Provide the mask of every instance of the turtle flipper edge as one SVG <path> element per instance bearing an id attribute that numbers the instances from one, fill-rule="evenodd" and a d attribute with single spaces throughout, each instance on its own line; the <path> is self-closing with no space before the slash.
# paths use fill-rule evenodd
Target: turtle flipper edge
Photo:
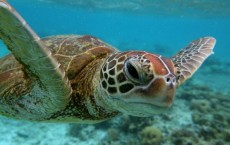
<path id="1" fill-rule="evenodd" d="M 179 86 L 185 81 L 193 75 L 205 60 L 208 57 L 212 54 L 213 54 L 213 49 L 215 45 L 216 41 L 215 38 L 211 37 L 204 37 L 197 40 L 192 41 L 188 46 L 181 50 L 175 55 L 171 57 L 172 62 L 173 61 L 175 68 L 175 73 L 177 80 L 177 86 Z"/>
<path id="2" fill-rule="evenodd" d="M 22 17 L 4 0 L 0 0 L 0 37 L 15 57 L 24 67 L 24 68 L 28 74 L 38 80 L 39 85 L 43 87 L 47 95 L 51 101 L 45 106 L 50 106 L 54 109 L 49 110 L 50 112 L 54 112 L 64 107 L 67 103 L 72 90 L 69 82 L 63 71 L 59 68 L 60 64 L 52 57 L 51 52 L 41 43 L 40 39 L 26 23 Z"/>

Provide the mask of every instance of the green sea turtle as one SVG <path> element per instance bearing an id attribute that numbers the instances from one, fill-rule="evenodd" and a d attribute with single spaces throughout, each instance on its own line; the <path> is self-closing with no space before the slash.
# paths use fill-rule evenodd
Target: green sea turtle
<path id="1" fill-rule="evenodd" d="M 0 37 L 12 53 L 0 59 L 0 114 L 13 118 L 37 121 L 69 122 L 90 123 L 96 123 L 113 117 L 119 114 L 124 113 L 130 115 L 144 117 L 159 113 L 170 107 L 174 99 L 176 88 L 193 75 L 207 57 L 213 53 L 213 48 L 215 44 L 215 39 L 211 37 L 205 37 L 194 41 L 171 58 L 166 58 L 160 55 L 150 53 L 143 51 L 131 51 L 121 52 L 98 39 L 92 36 L 65 35 L 53 36 L 40 39 L 24 20 L 6 1 L 0 0 Z"/>

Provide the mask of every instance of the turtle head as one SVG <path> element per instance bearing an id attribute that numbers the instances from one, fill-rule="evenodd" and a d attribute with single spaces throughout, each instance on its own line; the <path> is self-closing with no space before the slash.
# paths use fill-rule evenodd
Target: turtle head
<path id="1" fill-rule="evenodd" d="M 158 55 L 152 54 L 146 52 L 140 51 L 128 51 L 130 52 L 125 52 L 113 54 L 106 60 L 102 66 L 100 73 L 100 87 L 103 94 L 103 100 L 115 109 L 119 111 L 130 115 L 137 116 L 150 116 L 154 114 L 160 113 L 170 107 L 174 99 L 176 87 L 176 79 L 174 73 L 174 68 L 173 64 L 171 60 Z"/>

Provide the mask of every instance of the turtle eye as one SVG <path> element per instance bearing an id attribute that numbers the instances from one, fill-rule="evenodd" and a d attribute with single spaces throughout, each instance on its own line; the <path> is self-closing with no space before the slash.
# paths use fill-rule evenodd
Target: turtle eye
<path id="1" fill-rule="evenodd" d="M 128 78 L 132 81 L 137 82 L 135 83 L 140 83 L 140 79 L 139 74 L 135 66 L 134 67 L 134 63 L 133 65 L 128 59 L 125 64 L 125 73 Z"/>
<path id="2" fill-rule="evenodd" d="M 135 58 L 129 58 L 129 59 L 125 61 L 124 70 L 124 72 L 127 78 L 132 81 L 136 83 L 144 85 L 145 84 L 150 83 L 148 82 L 154 78 L 153 73 L 149 70 L 149 66 L 145 64 L 140 60 Z"/>
<path id="3" fill-rule="evenodd" d="M 128 70 L 129 75 L 135 79 L 139 79 L 139 76 L 137 71 L 135 67 L 129 62 L 127 62 L 126 66 L 127 68 L 127 72 Z"/>

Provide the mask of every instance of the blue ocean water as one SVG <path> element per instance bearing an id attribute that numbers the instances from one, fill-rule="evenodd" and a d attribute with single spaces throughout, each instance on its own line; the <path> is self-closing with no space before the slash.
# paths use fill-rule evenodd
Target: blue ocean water
<path id="1" fill-rule="evenodd" d="M 66 2 L 62 3 L 50 1 L 28 0 L 8 0 L 11 4 L 24 18 L 40 37 L 62 34 L 78 34 L 82 35 L 87 34 L 95 36 L 116 47 L 121 51 L 128 50 L 142 50 L 164 55 L 170 57 L 193 40 L 205 36 L 213 36 L 218 40 L 214 50 L 215 54 L 202 66 L 201 70 L 197 72 L 195 80 L 192 88 L 183 87 L 187 91 L 204 89 L 203 85 L 207 86 L 207 90 L 210 94 L 206 93 L 206 98 L 202 96 L 202 93 L 192 92 L 194 96 L 201 95 L 202 102 L 214 94 L 213 97 L 224 96 L 230 97 L 230 81 L 229 77 L 230 51 L 229 47 L 230 35 L 230 14 L 221 15 L 215 14 L 199 15 L 199 13 L 191 11 L 191 13 L 197 13 L 195 16 L 187 14 L 184 16 L 182 11 L 178 14 L 169 14 L 169 13 L 158 15 L 151 11 L 148 13 L 143 13 L 136 11 L 124 11 L 95 8 L 87 5 L 83 7 Z M 35 130 L 43 130 L 55 135 L 49 135 L 50 140 L 37 142 L 37 144 L 48 144 L 51 139 L 51 144 L 55 144 L 55 138 L 59 138 L 62 134 L 54 134 L 55 130 L 46 126 L 49 126 L 58 129 L 60 125 L 41 125 L 36 124 Z M 80 131 L 85 132 L 82 136 L 92 131 L 95 134 L 103 134 L 103 132 L 98 132 L 97 127 L 87 126 L 83 126 Z M 9 53 L 5 47 L 4 44 L 0 43 L 0 57 Z M 225 141 L 222 144 L 230 145 L 230 140 L 223 137 L 230 137 L 227 133 L 219 138 Z M 184 107 L 189 103 L 181 97 L 179 102 L 183 102 L 185 106 L 179 103 L 175 106 Z M 222 125 L 219 129 L 227 128 L 229 132 L 230 124 L 230 120 L 226 119 L 227 126 Z M 225 110 L 229 105 L 229 99 L 223 99 L 225 103 L 224 107 L 218 109 Z M 80 139 L 75 144 L 84 144 L 98 144 L 100 143 L 85 142 Z M 35 124 L 30 123 L 19 122 L 18 123 L 29 128 Z M 17 122 L 6 120 L 6 124 L 18 126 Z M 19 137 L 15 144 L 23 144 L 23 141 L 20 141 L 20 133 Z M 27 135 L 24 139 L 29 141 L 33 136 Z M 163 133 L 167 135 L 167 131 L 161 128 L 163 126 L 159 125 Z M 213 124 L 199 124 L 209 127 Z M 171 116 L 171 121 L 179 116 Z M 64 130 L 65 126 L 61 126 L 61 132 Z M 97 141 L 98 142 L 104 139 L 99 137 Z M 118 138 L 117 141 L 119 144 L 123 144 Z M 207 106 L 214 104 L 205 102 Z M 136 117 L 132 123 L 136 125 Z M 220 122 L 222 116 L 217 116 Z M 215 94 L 217 90 L 224 94 L 219 93 Z M 28 144 L 36 142 L 34 141 L 25 143 Z M 0 141 L 0 144 L 8 144 L 6 143 Z M 183 128 L 184 121 L 180 124 Z M 41 140 L 43 135 L 36 140 Z M 226 6 L 230 3 L 226 0 Z M 159 121 L 155 118 L 155 123 Z M 198 130 L 194 126 L 193 130 Z M 60 145 L 65 143 L 60 141 Z M 208 113 L 206 111 L 200 113 Z M 218 138 L 217 136 L 210 138 Z M 166 144 L 166 140 L 162 145 Z M 169 10 L 171 7 L 168 4 Z M 193 100 L 193 105 L 196 105 Z M 198 88 L 200 84 L 202 87 Z M 193 124 L 195 122 L 193 118 Z M 80 129 L 76 127 L 78 131 Z M 179 111 L 175 109 L 178 113 Z M 83 128 L 88 128 L 84 130 Z"/>
<path id="2" fill-rule="evenodd" d="M 191 41 L 197 38 L 205 36 L 214 36 L 217 40 L 217 44 L 215 50 L 215 56 L 221 59 L 228 59 L 229 57 L 228 40 L 230 40 L 230 31 L 229 27 L 230 23 L 230 16 L 218 17 L 218 15 L 214 17 L 210 16 L 196 17 L 184 17 L 180 15 L 170 16 L 165 15 L 163 16 L 158 16 L 151 13 L 140 14 L 136 12 L 121 12 L 113 10 L 109 11 L 108 10 L 92 9 L 78 6 L 74 7 L 68 4 L 64 5 L 39 1 L 19 0 L 21 1 L 9 0 L 11 3 L 27 21 L 30 25 L 39 35 L 41 37 L 60 34 L 89 34 L 100 38 L 106 42 L 122 50 L 133 49 L 139 49 L 154 52 L 154 48 L 158 46 L 164 47 L 175 53 L 186 45 Z M 171 56 L 171 53 L 166 55 Z"/>

